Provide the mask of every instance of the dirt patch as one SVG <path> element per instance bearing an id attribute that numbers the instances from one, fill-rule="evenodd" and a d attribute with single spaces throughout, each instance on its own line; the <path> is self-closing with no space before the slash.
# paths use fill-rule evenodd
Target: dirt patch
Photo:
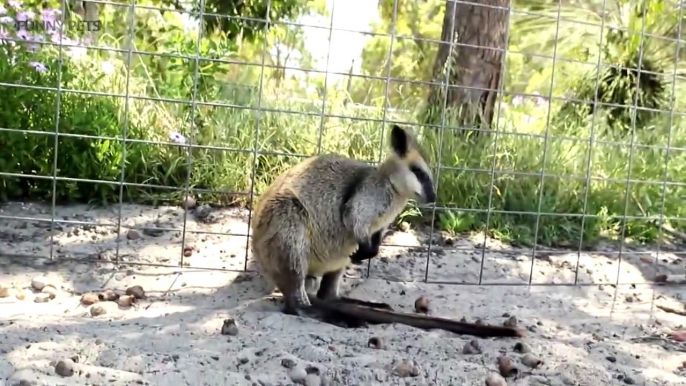
<path id="1" fill-rule="evenodd" d="M 621 254 L 611 245 L 593 253 L 564 250 L 538 250 L 532 266 L 533 251 L 492 242 L 485 244 L 479 235 L 440 240 L 427 251 L 428 233 L 411 230 L 390 235 L 366 278 L 366 265 L 350 267 L 344 286 L 348 296 L 387 302 L 398 310 L 411 312 L 418 296 L 429 298 L 433 315 L 501 324 L 513 316 L 529 331 L 524 339 L 480 339 L 478 352 L 465 352 L 464 347 L 474 338 L 395 325 L 350 330 L 280 313 L 280 298 L 270 295 L 260 276 L 239 273 L 245 268 L 253 268 L 247 248 L 247 213 L 239 210 L 203 207 L 187 211 L 177 207 L 121 206 L 121 233 L 118 221 L 120 208 L 99 209 L 82 206 L 56 207 L 55 218 L 64 221 L 50 230 L 50 207 L 14 204 L 0 207 L 0 286 L 14 292 L 0 299 L 0 379 L 44 384 L 259 385 L 360 385 L 364 384 L 437 385 L 483 385 L 488 374 L 497 371 L 497 357 L 509 355 L 520 369 L 520 376 L 507 382 L 518 385 L 686 385 L 682 364 L 686 359 L 685 348 L 664 337 L 686 319 L 655 309 L 656 302 L 682 308 L 679 288 L 653 287 L 650 282 L 656 273 L 684 273 L 684 263 L 672 247 L 658 256 L 647 247 L 632 247 Z M 136 284 L 145 289 L 147 297 L 129 308 L 109 301 L 87 306 L 80 304 L 82 294 L 107 289 L 123 291 Z M 544 362 L 532 371 L 515 344 L 520 343 Z M 31 284 L 37 277 L 56 290 L 53 298 Z M 226 319 L 234 319 L 238 333 L 220 334 Z M 94 317 L 90 309 L 98 304 L 105 312 Z M 537 284 L 556 284 L 560 286 L 521 286 L 530 282 Z M 444 284 L 423 284 L 424 278 Z M 208 271 L 227 268 L 238 272 Z M 579 286 L 573 286 L 577 272 Z"/>

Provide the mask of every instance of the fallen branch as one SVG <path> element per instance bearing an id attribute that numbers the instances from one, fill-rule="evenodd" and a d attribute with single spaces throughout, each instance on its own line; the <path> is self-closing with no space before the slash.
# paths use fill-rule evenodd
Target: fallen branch
<path id="1" fill-rule="evenodd" d="M 682 284 L 686 284 L 686 274 L 674 274 L 672 275 L 664 274 L 655 275 L 654 282 L 661 283 Z"/>
<path id="2" fill-rule="evenodd" d="M 668 313 L 670 313 L 682 316 L 686 316 L 686 311 L 682 310 L 678 310 L 674 308 L 672 308 L 668 306 L 660 305 L 656 305 L 656 307 Z"/>
<path id="3" fill-rule="evenodd" d="M 496 326 L 460 322 L 450 319 L 434 317 L 417 314 L 402 313 L 394 311 L 390 306 L 384 303 L 374 303 L 344 298 L 331 301 L 325 301 L 312 296 L 310 300 L 314 308 L 325 313 L 327 319 L 342 319 L 350 322 L 354 325 L 360 325 L 365 323 L 374 324 L 390 324 L 397 323 L 423 329 L 440 329 L 458 334 L 470 335 L 484 338 L 493 337 L 523 337 L 525 334 L 523 330 L 514 327 Z"/>

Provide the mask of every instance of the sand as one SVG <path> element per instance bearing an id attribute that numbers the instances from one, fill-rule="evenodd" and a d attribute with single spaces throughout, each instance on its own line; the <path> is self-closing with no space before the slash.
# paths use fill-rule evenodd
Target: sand
<path id="1" fill-rule="evenodd" d="M 487 374 L 497 371 L 496 358 L 506 354 L 520 368 L 519 376 L 508 379 L 508 385 L 686 385 L 686 346 L 668 337 L 686 318 L 657 309 L 657 303 L 681 309 L 682 287 L 657 287 L 649 283 L 656 273 L 684 273 L 684 260 L 674 253 L 684 246 L 665 246 L 654 266 L 655 246 L 634 246 L 624 251 L 620 266 L 617 245 L 607 243 L 590 252 L 558 249 L 537 251 L 535 265 L 531 270 L 532 250 L 490 241 L 483 249 L 483 235 L 448 236 L 434 234 L 428 277 L 430 281 L 478 283 L 483 253 L 483 285 L 425 284 L 427 230 L 396 231 L 386 239 L 380 258 L 374 259 L 367 279 L 365 265 L 350 268 L 342 291 L 348 296 L 386 302 L 399 311 L 413 312 L 414 300 L 420 296 L 429 298 L 431 315 L 501 324 L 513 315 L 528 334 L 525 338 L 478 339 L 481 353 L 464 354 L 463 346 L 476 338 L 392 324 L 350 330 L 309 319 L 281 314 L 279 294 L 271 294 L 259 275 L 216 270 L 254 268 L 251 262 L 246 263 L 247 212 L 237 209 L 214 209 L 204 206 L 186 211 L 179 207 L 116 206 L 105 209 L 82 206 L 57 207 L 55 215 L 62 221 L 50 236 L 50 206 L 14 203 L 0 206 L 0 286 L 5 293 L 0 301 L 0 385 L 85 385 L 89 384 L 214 385 L 484 385 Z M 89 307 L 80 304 L 81 294 L 109 289 L 122 291 L 133 285 L 142 285 L 148 296 L 131 307 L 122 307 L 113 302 L 101 302 Z M 513 348 L 519 341 L 544 362 L 535 369 L 527 368 Z M 53 300 L 33 289 L 32 284 L 49 283 L 57 289 Z M 224 319 L 235 319 L 236 331 L 224 336 L 221 332 Z M 117 262 L 117 219 L 121 211 L 122 225 Z M 189 247 L 181 269 L 183 235 Z M 378 349 L 367 345 L 373 336 L 382 343 Z M 578 259 L 580 286 L 573 286 Z M 104 314 L 93 317 L 91 309 L 97 306 Z M 561 284 L 526 286 L 531 271 L 533 284 Z M 147 226 L 158 227 L 153 230 L 130 229 Z M 49 260 L 51 244 L 56 260 Z"/>

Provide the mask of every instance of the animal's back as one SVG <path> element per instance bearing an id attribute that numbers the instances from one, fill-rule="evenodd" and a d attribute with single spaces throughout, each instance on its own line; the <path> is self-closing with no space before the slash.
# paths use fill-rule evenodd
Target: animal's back
<path id="1" fill-rule="evenodd" d="M 345 200 L 353 194 L 355 186 L 373 173 L 375 169 L 366 163 L 333 154 L 326 154 L 308 158 L 278 176 L 259 200 L 255 208 L 255 220 L 253 224 L 253 250 L 263 265 L 269 265 L 270 256 L 261 256 L 261 253 L 269 253 L 269 248 L 260 253 L 261 246 L 271 244 L 270 249 L 277 246 L 267 241 L 288 236 L 284 234 L 276 235 L 286 232 L 299 232 L 294 228 L 303 225 L 309 241 L 308 250 L 309 274 L 316 276 L 345 267 L 349 262 L 348 256 L 353 253 L 358 245 L 352 233 L 343 226 L 341 208 Z"/>

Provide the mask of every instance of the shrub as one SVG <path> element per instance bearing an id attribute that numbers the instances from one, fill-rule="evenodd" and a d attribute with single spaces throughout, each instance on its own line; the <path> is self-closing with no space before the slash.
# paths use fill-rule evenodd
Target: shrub
<path id="1" fill-rule="evenodd" d="M 267 68 L 262 83 L 258 77 L 262 69 L 201 61 L 199 88 L 194 93 L 195 61 L 183 58 L 157 60 L 135 55 L 129 81 L 122 58 L 77 46 L 69 47 L 59 72 L 58 49 L 45 46 L 36 51 L 33 41 L 0 47 L 0 129 L 0 171 L 34 178 L 1 177 L 0 194 L 2 199 L 52 199 L 54 164 L 61 180 L 56 183 L 55 198 L 61 201 L 118 202 L 121 178 L 126 183 L 123 200 L 138 203 L 178 200 L 186 183 L 204 202 L 245 204 L 251 187 L 259 194 L 278 174 L 303 157 L 320 151 L 341 153 L 361 160 L 376 161 L 381 158 L 381 120 L 418 121 L 416 106 L 394 112 L 356 106 L 327 82 L 326 102 L 289 99 L 303 89 L 274 88 Z M 575 246 L 581 238 L 590 242 L 602 236 L 617 236 L 625 226 L 625 235 L 649 242 L 657 237 L 655 223 L 641 218 L 660 215 L 664 193 L 664 214 L 684 217 L 685 189 L 676 184 L 659 184 L 666 172 L 669 181 L 680 181 L 686 161 L 686 153 L 673 150 L 668 163 L 666 151 L 659 149 L 671 129 L 672 146 L 686 148 L 682 118 L 645 116 L 636 135 L 636 148 L 589 143 L 592 121 L 583 117 L 588 111 L 578 106 L 571 110 L 580 119 L 554 121 L 547 131 L 547 101 L 541 99 L 536 103 L 515 104 L 502 108 L 498 134 L 477 137 L 447 134 L 439 139 L 435 130 L 423 130 L 422 140 L 443 167 L 436 176 L 439 204 L 437 225 L 453 233 L 487 229 L 491 235 L 511 241 Z M 166 48 L 179 54 L 195 55 L 195 35 L 175 31 Z M 224 44 L 209 42 L 200 47 L 202 56 L 215 58 L 238 57 Z M 104 96 L 55 90 L 59 84 L 62 89 L 92 91 L 132 95 L 127 105 L 121 96 Z M 606 120 L 595 135 L 598 140 L 614 140 Z M 412 207 L 401 218 L 410 220 L 421 212 Z M 324 74 L 308 78 L 308 84 L 323 84 Z M 593 179 L 586 185 L 589 160 Z M 101 37 L 99 44 L 115 44 L 107 37 Z M 545 133 L 572 139 L 543 138 Z M 185 146 L 191 138 L 196 146 L 190 150 Z M 622 222 L 623 214 L 639 218 Z M 60 132 L 55 152 L 55 129 Z M 200 104 L 187 103 L 195 95 Z M 630 182 L 627 196 L 627 175 L 637 182 Z M 176 101 L 156 101 L 151 98 L 164 98 Z M 581 214 L 593 215 L 582 221 Z M 146 36 L 146 41 L 161 41 Z M 255 159 L 254 146 L 260 151 Z"/>

